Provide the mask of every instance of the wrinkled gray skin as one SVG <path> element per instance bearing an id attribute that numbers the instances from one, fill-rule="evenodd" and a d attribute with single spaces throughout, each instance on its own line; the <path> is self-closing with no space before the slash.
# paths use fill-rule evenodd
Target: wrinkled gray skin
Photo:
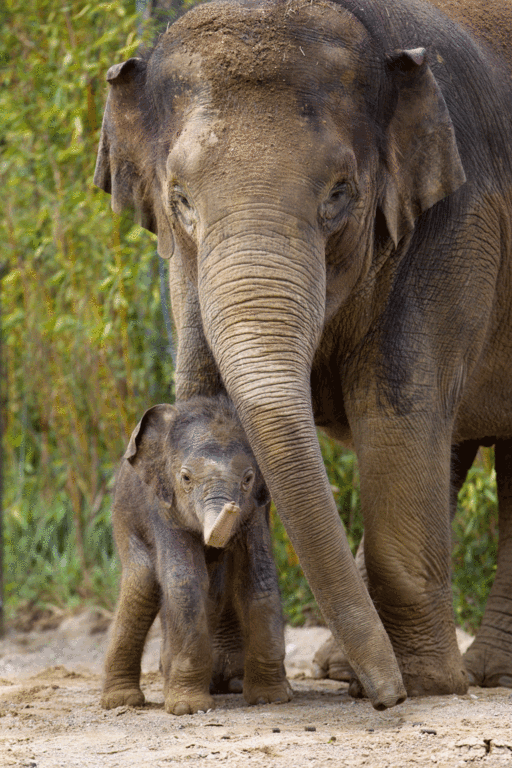
<path id="1" fill-rule="evenodd" d="M 248 704 L 289 701 L 291 692 L 284 673 L 284 631 L 276 571 L 272 556 L 268 520 L 268 492 L 234 408 L 225 397 L 195 399 L 177 406 L 159 405 L 147 410 L 132 436 L 118 475 L 112 514 L 115 538 L 122 565 L 121 590 L 106 659 L 102 706 L 108 709 L 123 705 L 142 705 L 145 699 L 140 687 L 140 664 L 146 636 L 159 610 L 163 634 L 161 666 L 164 677 L 165 710 L 177 715 L 206 711 L 215 706 L 211 693 L 242 690 Z M 239 509 L 237 523 L 223 549 L 204 545 L 205 522 L 218 514 L 231 502 Z"/>
<path id="2" fill-rule="evenodd" d="M 467 668 L 482 683 L 512 675 L 512 500 L 508 459 L 512 437 L 512 319 L 511 302 L 512 161 L 511 157 L 512 83 L 506 30 L 512 28 L 511 3 L 499 4 L 497 15 L 475 13 L 480 0 L 436 0 L 457 22 L 423 0 L 251 0 L 198 5 L 168 29 L 148 56 L 112 66 L 95 182 L 112 195 L 113 210 L 134 209 L 139 223 L 157 234 L 159 254 L 170 258 L 171 296 L 179 340 L 176 386 L 178 399 L 227 389 L 322 612 L 375 707 L 391 707 L 410 695 L 464 693 L 469 680 L 456 644 L 450 581 L 450 493 L 452 448 L 476 441 L 494 443 L 502 480 L 500 487 L 500 553 L 495 586 Z M 314 424 L 358 452 L 365 533 L 364 554 L 372 603 L 350 553 L 321 458 Z M 481 43 L 480 28 L 491 46 Z"/>

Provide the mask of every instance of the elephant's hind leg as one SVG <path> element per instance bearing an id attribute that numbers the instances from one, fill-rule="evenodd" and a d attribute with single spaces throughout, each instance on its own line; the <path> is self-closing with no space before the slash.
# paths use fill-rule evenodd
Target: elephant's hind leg
<path id="1" fill-rule="evenodd" d="M 483 619 L 475 640 L 463 657 L 471 684 L 486 687 L 493 687 L 497 686 L 512 687 L 512 440 L 496 442 L 495 456 L 498 492 L 499 516 L 499 537 L 497 571 L 494 582 L 486 606 Z"/>
<path id="2" fill-rule="evenodd" d="M 284 662 L 285 655 L 284 626 L 276 569 L 272 555 L 270 532 L 265 518 L 261 515 L 252 525 L 245 551 L 239 553 L 239 558 L 236 569 L 235 603 L 244 638 L 245 659 L 243 683 L 243 695 L 248 704 L 253 705 L 288 702 L 292 697 L 292 690 L 286 677 Z"/>
<path id="3" fill-rule="evenodd" d="M 210 687 L 210 693 L 214 694 L 233 693 L 242 693 L 243 689 L 244 663 L 244 642 L 239 619 L 230 600 L 223 611 L 218 625 L 215 630 L 213 638 L 214 664 Z"/>
<path id="4" fill-rule="evenodd" d="M 158 612 L 160 598 L 158 585 L 152 569 L 142 566 L 123 573 L 117 610 L 112 629 L 105 664 L 105 677 L 101 702 L 102 708 L 111 709 L 122 705 L 139 706 L 144 704 L 144 696 L 140 688 L 140 679 L 141 659 L 147 634 Z"/>

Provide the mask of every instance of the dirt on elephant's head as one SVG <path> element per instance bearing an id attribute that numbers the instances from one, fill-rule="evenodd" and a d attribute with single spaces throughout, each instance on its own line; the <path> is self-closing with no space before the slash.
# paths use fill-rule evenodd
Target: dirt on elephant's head
<path id="1" fill-rule="evenodd" d="M 336 30 L 343 27 L 350 30 L 346 41 L 349 47 L 354 49 L 364 44 L 366 36 L 362 27 L 348 12 L 325 0 L 293 0 L 285 2 L 272 0 L 268 2 L 216 2 L 199 6 L 171 26 L 157 44 L 164 55 L 180 49 L 184 53 L 201 56 L 203 74 L 214 93 L 225 95 L 227 89 L 233 94 L 246 89 L 248 85 L 266 85 L 272 87 L 287 84 L 296 69 L 311 68 L 311 57 L 319 42 L 328 44 L 337 40 Z M 321 62 L 315 61 L 317 68 Z"/>

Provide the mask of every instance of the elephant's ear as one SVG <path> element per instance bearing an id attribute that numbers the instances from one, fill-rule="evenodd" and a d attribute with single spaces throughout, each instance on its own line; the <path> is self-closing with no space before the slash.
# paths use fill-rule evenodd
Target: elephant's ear
<path id="1" fill-rule="evenodd" d="M 386 219 L 388 230 L 396 246 L 401 239 L 412 230 L 417 217 L 440 200 L 458 189 L 466 180 L 456 144 L 453 126 L 444 98 L 427 62 L 425 48 L 400 51 L 388 57 L 387 66 L 389 76 L 392 80 L 395 98 L 391 100 L 391 114 L 387 116 L 387 144 L 383 182 L 380 203 Z"/>
<path id="2" fill-rule="evenodd" d="M 260 470 L 258 468 L 256 475 L 256 479 L 253 490 L 253 495 L 256 503 L 258 507 L 264 506 L 270 503 L 271 499 L 269 491 L 267 486 L 264 480 Z"/>
<path id="3" fill-rule="evenodd" d="M 118 215 L 130 210 L 139 225 L 158 236 L 158 251 L 165 259 L 173 255 L 174 243 L 171 224 L 162 203 L 158 182 L 155 174 L 152 142 L 154 138 L 146 126 L 151 124 L 150 104 L 146 96 L 146 63 L 143 59 L 135 57 L 113 66 L 107 72 L 106 78 L 111 86 L 104 115 L 93 183 L 112 196 L 111 207 Z"/>
<path id="4" fill-rule="evenodd" d="M 171 425 L 176 415 L 176 408 L 168 404 L 158 404 L 147 410 L 133 432 L 123 458 L 129 461 L 144 482 L 153 489 L 156 494 L 166 505 L 171 506 L 173 501 L 173 487 L 170 469 L 170 446 L 168 438 Z"/>

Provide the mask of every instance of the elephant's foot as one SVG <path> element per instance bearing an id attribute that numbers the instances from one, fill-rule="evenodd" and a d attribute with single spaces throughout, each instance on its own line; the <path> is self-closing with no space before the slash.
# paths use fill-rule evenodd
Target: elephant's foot
<path id="1" fill-rule="evenodd" d="M 209 694 L 202 691 L 196 692 L 188 690 L 170 688 L 167 692 L 165 698 L 165 711 L 171 714 L 178 715 L 204 713 L 215 708 L 215 703 L 213 699 Z"/>
<path id="2" fill-rule="evenodd" d="M 313 676 L 318 679 L 328 678 L 341 681 L 350 682 L 355 675 L 345 653 L 337 644 L 332 634 L 318 650 L 315 654 L 313 661 Z"/>
<path id="3" fill-rule="evenodd" d="M 144 705 L 145 701 L 145 697 L 140 688 L 129 687 L 131 688 L 104 690 L 101 699 L 101 706 L 105 709 L 113 709 L 122 706 L 130 706 L 139 707 Z"/>
<path id="4" fill-rule="evenodd" d="M 457 657 L 442 658 L 433 656 L 410 656 L 401 658 L 397 656 L 403 680 L 408 697 L 449 695 L 453 694 L 464 695 L 468 689 L 468 677 L 462 663 L 460 653 Z M 355 698 L 361 698 L 366 695 L 358 679 L 353 677 L 349 686 L 349 694 Z"/>
<path id="5" fill-rule="evenodd" d="M 212 676 L 210 684 L 210 694 L 242 693 L 243 689 L 244 665 L 244 654 L 243 647 L 238 647 L 234 641 L 229 649 L 224 648 L 220 650 L 216 648 L 214 655 L 214 663 Z M 215 641 L 220 642 L 217 636 Z"/>
<path id="6" fill-rule="evenodd" d="M 262 664 L 254 663 L 247 664 L 245 669 L 243 691 L 244 697 L 249 705 L 255 705 L 271 703 L 284 703 L 290 701 L 293 695 L 291 687 L 286 677 L 283 662 L 276 662 Z"/>
<path id="7" fill-rule="evenodd" d="M 482 622 L 475 639 L 464 655 L 463 659 L 471 685 L 476 685 L 482 687 L 503 687 L 512 688 L 512 605 L 509 595 L 510 571 L 501 574 L 502 580 L 494 584 L 488 599 Z"/>
<path id="8" fill-rule="evenodd" d="M 292 690 L 286 678 L 271 684 L 265 684 L 256 680 L 250 682 L 244 680 L 243 694 L 246 701 L 249 705 L 259 705 L 271 703 L 277 704 L 289 702 L 292 697 Z"/>
<path id="9" fill-rule="evenodd" d="M 463 659 L 469 680 L 469 684 L 482 687 L 501 687 L 512 688 L 512 646 L 509 652 L 491 645 L 486 644 L 477 637 L 464 655 Z"/>
<path id="10" fill-rule="evenodd" d="M 229 693 L 238 694 L 243 692 L 243 672 L 240 676 L 226 677 L 219 675 L 212 677 L 212 681 L 210 683 L 210 694 L 225 694 Z"/>

